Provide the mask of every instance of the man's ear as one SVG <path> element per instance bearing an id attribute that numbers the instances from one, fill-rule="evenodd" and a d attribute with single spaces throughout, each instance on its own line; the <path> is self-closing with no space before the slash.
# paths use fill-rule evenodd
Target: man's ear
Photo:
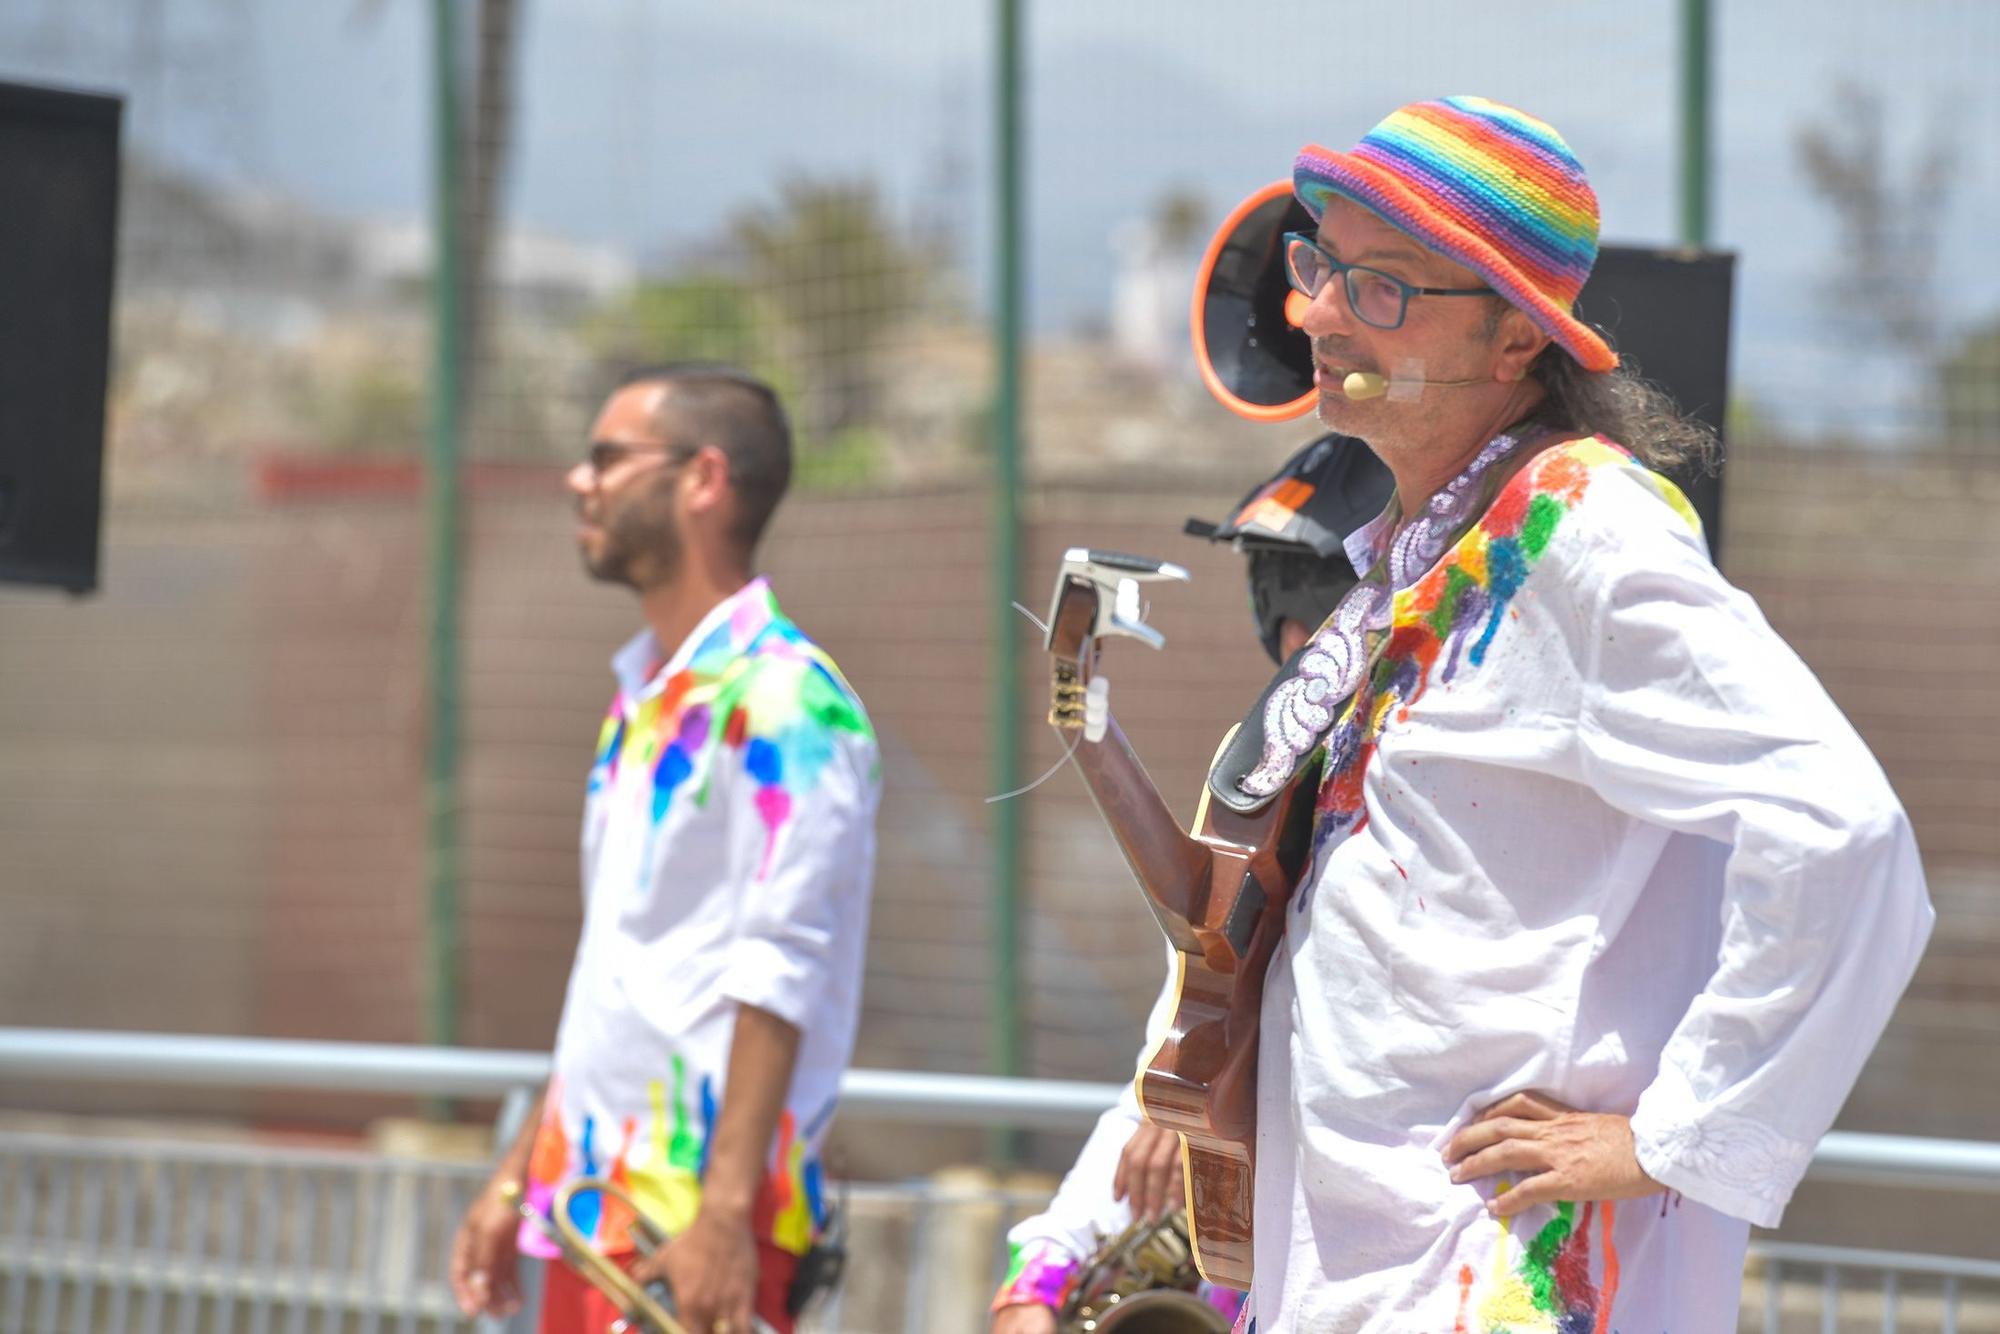
<path id="1" fill-rule="evenodd" d="M 712 445 L 703 445 L 690 457 L 683 471 L 687 503 L 691 512 L 701 512 L 724 502 L 730 491 L 730 476 L 728 459 L 721 449 Z"/>
<path id="2" fill-rule="evenodd" d="M 1510 305 L 1503 314 L 1494 342 L 1496 352 L 1495 379 L 1504 382 L 1516 382 L 1524 379 L 1535 360 L 1552 340 L 1520 309 Z"/>

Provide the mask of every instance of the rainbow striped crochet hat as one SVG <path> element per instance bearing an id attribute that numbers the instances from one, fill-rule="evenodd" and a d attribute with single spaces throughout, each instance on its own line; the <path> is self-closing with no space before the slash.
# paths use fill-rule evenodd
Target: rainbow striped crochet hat
<path id="1" fill-rule="evenodd" d="M 1600 209 L 1582 166 L 1553 127 L 1516 109 L 1478 97 L 1461 96 L 1409 104 L 1384 119 L 1347 154 L 1310 144 L 1299 153 L 1294 166 L 1294 192 L 1317 221 L 1335 193 L 1364 206 L 1428 247 L 1475 271 L 1590 371 L 1609 371 L 1618 365 L 1618 356 L 1599 333 L 1576 318 L 1571 309 L 1596 259 Z"/>

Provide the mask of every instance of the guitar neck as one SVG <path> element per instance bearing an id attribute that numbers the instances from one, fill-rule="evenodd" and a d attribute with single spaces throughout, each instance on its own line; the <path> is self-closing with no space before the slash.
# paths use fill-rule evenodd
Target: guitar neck
<path id="1" fill-rule="evenodd" d="M 1199 953 L 1190 925 L 1198 895 L 1209 883 L 1211 855 L 1208 849 L 1181 829 L 1114 718 L 1099 742 L 1078 738 L 1071 758 L 1167 936 L 1178 948 Z"/>

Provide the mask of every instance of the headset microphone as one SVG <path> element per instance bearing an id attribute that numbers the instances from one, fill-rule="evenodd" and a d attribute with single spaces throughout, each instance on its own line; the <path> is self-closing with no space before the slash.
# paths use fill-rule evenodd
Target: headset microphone
<path id="1" fill-rule="evenodd" d="M 1374 372 L 1349 372 L 1340 383 L 1341 392 L 1350 400 L 1359 401 L 1390 395 L 1398 397 L 1417 397 L 1426 387 L 1456 387 L 1494 383 L 1489 377 L 1449 380 L 1428 380 L 1420 373 L 1399 375 L 1393 379 Z"/>

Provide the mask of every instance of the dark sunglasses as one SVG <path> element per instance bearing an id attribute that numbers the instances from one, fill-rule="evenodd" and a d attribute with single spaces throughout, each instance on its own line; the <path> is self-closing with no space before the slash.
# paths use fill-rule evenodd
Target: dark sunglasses
<path id="1" fill-rule="evenodd" d="M 638 445 L 604 441 L 594 441 L 586 449 L 585 462 L 594 475 L 600 478 L 629 457 L 648 454 L 663 455 L 669 464 L 684 462 L 698 452 L 696 448 L 683 445 Z"/>

